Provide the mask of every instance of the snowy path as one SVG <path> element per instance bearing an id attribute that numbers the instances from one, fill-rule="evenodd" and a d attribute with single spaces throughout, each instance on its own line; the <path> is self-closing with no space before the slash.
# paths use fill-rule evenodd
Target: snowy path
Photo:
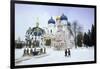
<path id="1" fill-rule="evenodd" d="M 46 54 L 43 56 L 39 55 L 41 56 L 34 56 L 36 57 L 32 56 L 29 60 L 27 60 L 17 63 L 14 64 L 19 65 L 31 65 L 40 64 L 55 63 L 62 63 L 67 62 L 65 63 L 70 62 L 74 62 L 89 61 L 93 61 L 94 59 L 94 48 L 93 47 L 91 48 L 83 48 L 73 49 L 75 48 L 71 49 L 71 57 L 65 57 L 64 55 L 64 51 L 57 51 L 51 48 L 47 48 L 47 54 Z M 15 54 L 16 59 L 21 57 L 22 53 L 23 53 L 22 50 L 17 50 L 16 49 Z M 18 54 L 19 53 L 21 54 Z"/>

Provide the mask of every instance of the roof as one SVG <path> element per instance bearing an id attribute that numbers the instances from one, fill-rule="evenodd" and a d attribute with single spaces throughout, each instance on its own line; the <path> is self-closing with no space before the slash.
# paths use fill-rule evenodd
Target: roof
<path id="1" fill-rule="evenodd" d="M 46 32 L 41 28 L 37 27 L 33 27 L 32 31 L 35 36 L 40 36 Z"/>
<path id="2" fill-rule="evenodd" d="M 66 17 L 63 13 L 60 18 L 60 20 L 68 20 L 67 15 Z"/>
<path id="3" fill-rule="evenodd" d="M 52 17 L 48 20 L 48 24 L 55 24 L 55 21 Z"/>

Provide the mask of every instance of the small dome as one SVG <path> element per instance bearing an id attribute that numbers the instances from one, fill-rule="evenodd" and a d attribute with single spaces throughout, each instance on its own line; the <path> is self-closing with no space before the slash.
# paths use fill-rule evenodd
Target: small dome
<path id="1" fill-rule="evenodd" d="M 52 24 L 50 23 L 55 24 L 55 20 L 51 17 L 52 18 L 48 20 L 48 24 Z"/>
<path id="2" fill-rule="evenodd" d="M 62 16 L 61 15 L 60 20 L 68 20 L 68 19 L 63 13 Z"/>

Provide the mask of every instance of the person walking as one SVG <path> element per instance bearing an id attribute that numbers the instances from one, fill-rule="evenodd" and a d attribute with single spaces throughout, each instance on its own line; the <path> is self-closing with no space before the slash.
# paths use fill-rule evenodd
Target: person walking
<path id="1" fill-rule="evenodd" d="M 26 49 L 27 52 L 27 55 L 29 55 L 29 49 L 27 47 L 27 51 Z"/>
<path id="2" fill-rule="evenodd" d="M 68 51 L 67 53 L 67 49 L 65 49 L 65 56 L 66 58 Z"/>
<path id="3" fill-rule="evenodd" d="M 69 47 L 68 50 L 68 56 L 71 56 L 71 52 Z"/>
<path id="4" fill-rule="evenodd" d="M 26 49 L 24 49 L 23 55 L 24 57 L 27 53 L 26 54 Z"/>

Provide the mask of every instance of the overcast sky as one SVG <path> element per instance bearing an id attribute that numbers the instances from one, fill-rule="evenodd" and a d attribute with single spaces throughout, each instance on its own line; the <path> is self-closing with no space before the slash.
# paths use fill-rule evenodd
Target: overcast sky
<path id="1" fill-rule="evenodd" d="M 25 33 L 28 28 L 31 27 L 31 28 L 35 26 L 36 25 L 37 17 L 39 17 L 39 23 L 40 25 L 38 26 L 42 27 L 40 28 L 47 27 L 48 23 L 48 21 L 51 17 L 51 16 L 55 19 L 56 16 L 60 16 L 64 13 L 67 17 L 69 22 L 73 23 L 74 21 L 78 21 L 79 25 L 81 25 L 83 29 L 84 32 L 91 28 L 92 24 L 94 24 L 94 8 L 87 8 L 73 7 L 69 7 L 53 6 L 38 5 L 22 4 L 15 4 L 15 39 L 18 39 L 19 36 L 21 39 L 22 40 L 24 40 L 25 36 Z"/>

